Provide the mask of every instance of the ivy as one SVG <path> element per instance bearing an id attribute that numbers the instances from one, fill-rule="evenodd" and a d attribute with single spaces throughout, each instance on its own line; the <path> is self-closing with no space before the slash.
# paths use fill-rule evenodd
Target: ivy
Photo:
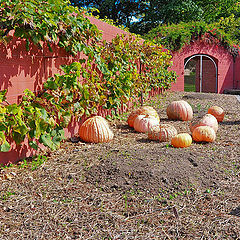
<path id="1" fill-rule="evenodd" d="M 239 19 L 235 18 L 233 15 L 227 18 L 222 18 L 217 22 L 209 24 L 203 21 L 183 23 L 178 24 L 164 25 L 158 27 L 150 31 L 145 37 L 146 39 L 150 39 L 156 44 L 162 44 L 167 48 L 173 51 L 177 51 L 181 49 L 186 45 L 192 42 L 197 41 L 203 41 L 209 44 L 214 44 L 225 47 L 233 56 L 237 56 L 239 51 L 238 49 L 240 33 L 239 29 L 240 25 Z"/>
<path id="2" fill-rule="evenodd" d="M 100 107 L 107 109 L 117 109 L 122 105 L 133 99 L 144 98 L 152 88 L 159 88 L 168 89 L 176 79 L 175 73 L 167 69 L 171 66 L 171 54 L 160 45 L 155 45 L 148 41 L 144 41 L 136 36 L 116 36 L 111 42 L 99 41 L 99 33 L 96 27 L 83 17 L 77 9 L 69 5 L 69 1 L 51 0 L 38 2 L 33 0 L 25 1 L 21 0 L 1 1 L 0 11 L 2 15 L 0 35 L 1 40 L 10 40 L 8 32 L 14 29 L 14 35 L 32 42 L 41 48 L 47 42 L 51 48 L 52 44 L 57 44 L 73 54 L 83 52 L 84 57 L 69 65 L 62 66 L 63 74 L 56 74 L 45 82 L 41 91 L 36 94 L 27 89 L 19 103 L 9 104 L 6 98 L 7 90 L 0 91 L 0 151 L 6 152 L 10 150 L 10 142 L 14 141 L 18 145 L 28 140 L 29 146 L 37 150 L 41 144 L 53 150 L 57 149 L 64 138 L 64 130 L 69 124 L 73 117 L 79 118 L 97 113 Z"/>
<path id="3" fill-rule="evenodd" d="M 1 17 L 0 22 L 0 40 L 7 42 L 12 39 L 11 38 L 8 33 L 12 30 L 14 30 L 14 36 L 26 39 L 26 47 L 29 48 L 30 40 L 36 45 L 41 48 L 42 48 L 46 42 L 50 50 L 52 45 L 57 45 L 65 49 L 72 54 L 75 55 L 79 52 L 89 50 L 88 45 L 98 42 L 101 36 L 96 26 L 90 23 L 88 19 L 84 17 L 81 11 L 77 7 L 73 7 L 69 0 L 50 0 L 46 1 L 28 0 L 29 1 L 21 0 L 0 0 L 0 13 Z"/>

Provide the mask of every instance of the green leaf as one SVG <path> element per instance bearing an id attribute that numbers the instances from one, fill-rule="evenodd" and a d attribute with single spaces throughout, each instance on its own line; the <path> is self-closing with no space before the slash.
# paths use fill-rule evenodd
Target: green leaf
<path id="1" fill-rule="evenodd" d="M 12 133 L 12 137 L 14 141 L 15 141 L 17 145 L 23 142 L 24 140 L 26 135 L 23 135 L 18 132 L 13 131 Z"/>
<path id="2" fill-rule="evenodd" d="M 29 142 L 30 147 L 31 147 L 36 150 L 38 150 L 38 146 L 36 142 L 32 141 Z"/>
<path id="3" fill-rule="evenodd" d="M 54 81 L 50 79 L 48 81 L 44 83 L 44 88 L 46 89 L 55 90 L 59 87 L 58 86 L 55 81 Z"/>
<path id="4" fill-rule="evenodd" d="M 16 104 L 12 104 L 7 106 L 6 107 L 8 111 L 8 113 L 12 114 L 16 114 L 20 112 L 19 111 L 20 107 Z"/>
<path id="5" fill-rule="evenodd" d="M 49 136 L 51 135 L 47 133 L 42 135 L 41 134 L 40 141 L 42 144 L 43 142 L 43 145 L 48 147 L 52 150 L 56 150 L 56 146 L 57 147 L 52 140 L 51 136 Z"/>
<path id="6" fill-rule="evenodd" d="M 2 102 L 6 100 L 6 97 L 7 89 L 0 91 L 0 102 Z"/>
<path id="7" fill-rule="evenodd" d="M 3 152 L 9 152 L 11 148 L 11 145 L 6 141 L 1 145 L 0 146 L 0 151 Z"/>

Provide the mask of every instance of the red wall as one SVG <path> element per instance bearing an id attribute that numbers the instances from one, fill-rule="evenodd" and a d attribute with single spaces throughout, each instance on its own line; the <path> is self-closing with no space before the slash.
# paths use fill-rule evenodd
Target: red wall
<path id="1" fill-rule="evenodd" d="M 12 103 L 16 102 L 25 89 L 27 88 L 35 92 L 41 89 L 43 83 L 48 77 L 52 76 L 56 73 L 61 73 L 60 69 L 60 65 L 64 64 L 68 64 L 78 59 L 80 55 L 73 57 L 58 47 L 53 47 L 53 52 L 50 52 L 47 47 L 40 49 L 33 45 L 30 45 L 30 51 L 26 51 L 25 45 L 25 41 L 20 39 L 15 39 L 6 46 L 0 43 L 0 90 L 8 89 L 7 97 L 9 102 Z M 195 43 L 185 47 L 181 52 L 173 53 L 173 65 L 172 70 L 176 71 L 179 77 L 177 81 L 172 88 L 173 90 L 182 91 L 184 90 L 184 59 L 196 54 L 206 54 L 218 59 L 218 92 L 222 93 L 225 88 L 233 88 L 233 71 L 234 67 L 232 58 L 225 49 L 216 46 L 212 46 L 201 43 Z M 30 156 L 36 153 L 29 148 L 27 141 L 19 147 L 12 143 L 12 151 L 5 153 L 0 153 L 0 163 L 4 164 L 8 162 L 15 162 L 20 159 Z M 108 24 L 92 17 L 88 17 L 91 22 L 96 25 L 103 33 L 103 39 L 109 41 L 118 34 L 124 34 L 128 35 L 129 33 Z M 68 128 L 65 131 L 67 137 L 73 136 L 78 130 L 78 125 L 76 121 L 72 121 Z M 238 58 L 235 65 L 236 84 L 240 87 L 240 59 Z M 99 114 L 103 116 L 110 114 L 110 110 L 105 110 L 99 109 Z M 157 94 L 160 92 L 152 92 L 151 95 Z"/>
<path id="2" fill-rule="evenodd" d="M 64 50 L 56 46 L 53 47 L 53 52 L 49 51 L 47 46 L 43 47 L 43 49 L 39 49 L 31 43 L 30 46 L 30 51 L 26 51 L 26 45 L 24 40 L 14 38 L 7 46 L 0 44 L 0 90 L 8 89 L 7 100 L 11 103 L 16 103 L 26 88 L 36 92 L 41 89 L 42 85 L 47 78 L 54 75 L 56 73 L 61 73 L 60 65 L 69 64 L 74 61 L 78 60 L 81 54 L 75 57 L 73 57 Z M 15 162 L 20 159 L 31 156 L 37 152 L 29 148 L 27 138 L 24 143 L 17 147 L 12 141 L 11 147 L 11 151 L 6 153 L 0 152 L 0 164 L 5 164 L 11 162 Z M 129 35 L 129 33 L 108 24 L 92 17 L 88 17 L 91 22 L 96 25 L 102 32 L 104 40 L 109 41 L 117 35 L 117 34 L 122 35 L 122 34 Z M 65 131 L 66 138 L 73 136 L 78 132 L 79 126 L 78 121 L 73 120 Z M 104 116 L 111 115 L 111 110 L 107 110 L 99 109 L 99 115 Z M 156 92 L 151 92 L 150 95 L 160 94 L 157 90 Z M 121 112 L 127 110 L 123 108 L 118 110 Z"/>
<path id="3" fill-rule="evenodd" d="M 195 42 L 183 48 L 181 51 L 173 53 L 173 65 L 171 69 L 177 72 L 178 77 L 177 82 L 172 85 L 172 90 L 177 91 L 184 91 L 184 60 L 187 58 L 197 54 L 204 54 L 214 58 L 217 60 L 218 70 L 218 93 L 223 93 L 224 89 L 232 89 L 234 86 L 234 65 L 233 58 L 228 52 L 225 48 L 200 42 Z M 211 78 L 214 73 L 211 71 L 208 73 Z M 205 70 L 205 74 L 206 77 L 206 69 L 202 69 Z M 240 62 L 238 59 L 238 61 L 240 67 Z"/>
<path id="4" fill-rule="evenodd" d="M 33 91 L 37 91 L 41 88 L 42 84 L 48 77 L 52 76 L 56 73 L 61 73 L 60 65 L 68 64 L 80 58 L 80 54 L 74 58 L 64 50 L 56 46 L 53 49 L 51 53 L 46 45 L 42 50 L 31 44 L 30 47 L 30 51 L 26 51 L 26 44 L 24 40 L 15 38 L 6 46 L 0 43 L 0 90 L 8 89 L 7 98 L 10 103 L 17 102 L 18 98 L 23 92 L 27 88 Z M 128 35 L 129 33 L 108 24 L 92 17 L 88 17 L 91 22 L 96 25 L 102 32 L 103 39 L 109 41 L 117 35 L 123 34 Z"/>
<path id="5" fill-rule="evenodd" d="M 120 35 L 124 34 L 125 35 L 129 35 L 131 34 L 127 32 L 118 28 L 108 24 L 100 20 L 93 17 L 88 16 L 87 18 L 89 19 L 92 24 L 95 24 L 102 33 L 102 38 L 107 41 L 111 41 L 117 34 Z"/>
<path id="6" fill-rule="evenodd" d="M 235 81 L 234 85 L 234 89 L 240 89 L 240 57 L 237 57 L 235 61 L 234 70 L 234 77 Z"/>

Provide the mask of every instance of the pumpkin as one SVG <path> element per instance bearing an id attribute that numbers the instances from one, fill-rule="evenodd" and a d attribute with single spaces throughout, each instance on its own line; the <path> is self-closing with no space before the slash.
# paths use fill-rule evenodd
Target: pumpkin
<path id="1" fill-rule="evenodd" d="M 149 106 L 144 106 L 142 107 L 137 109 L 132 112 L 129 116 L 127 121 L 129 126 L 132 127 L 134 127 L 134 122 L 137 116 L 140 115 L 148 115 L 152 116 L 156 118 L 160 121 L 158 114 L 154 108 Z"/>
<path id="2" fill-rule="evenodd" d="M 188 121 L 192 120 L 193 116 L 193 112 L 192 108 L 186 101 L 182 100 L 178 101 L 174 101 L 170 104 L 168 105 L 167 109 L 167 113 L 168 119 L 177 120 Z"/>
<path id="3" fill-rule="evenodd" d="M 172 136 L 171 143 L 172 145 L 177 148 L 182 148 L 189 147 L 192 143 L 192 137 L 187 133 L 180 133 L 182 134 L 178 134 L 173 137 Z"/>
<path id="4" fill-rule="evenodd" d="M 159 124 L 159 120 L 152 116 L 146 115 L 138 115 L 135 120 L 134 123 L 134 127 L 135 131 L 144 133 L 149 131 L 151 127 L 153 127 L 155 125 Z"/>
<path id="5" fill-rule="evenodd" d="M 97 143 L 108 142 L 113 139 L 114 134 L 113 133 L 109 127 L 107 120 L 100 116 L 95 116 L 86 120 L 81 126 L 79 130 L 79 136 L 82 140 L 86 142 Z"/>
<path id="6" fill-rule="evenodd" d="M 218 122 L 222 122 L 224 118 L 225 112 L 224 114 L 224 110 L 220 107 L 216 106 L 213 106 L 208 109 L 208 113 L 212 115 L 216 118 Z"/>
<path id="7" fill-rule="evenodd" d="M 173 136 L 177 135 L 177 131 L 175 127 L 169 124 L 163 124 L 159 125 L 156 125 L 151 128 L 150 129 L 148 132 L 148 139 L 152 140 L 156 140 L 161 142 L 165 142 L 170 141 Z"/>
<path id="8" fill-rule="evenodd" d="M 215 133 L 214 129 L 208 126 L 200 126 L 195 128 L 192 134 L 193 140 L 197 142 L 211 142 L 215 141 L 216 137 L 216 133 Z"/>
<path id="9" fill-rule="evenodd" d="M 202 118 L 198 118 L 192 122 L 190 124 L 190 129 L 192 133 L 196 127 L 203 126 L 208 126 L 213 128 L 216 133 L 218 129 L 218 122 L 217 120 L 213 115 L 209 114 L 205 114 Z"/>

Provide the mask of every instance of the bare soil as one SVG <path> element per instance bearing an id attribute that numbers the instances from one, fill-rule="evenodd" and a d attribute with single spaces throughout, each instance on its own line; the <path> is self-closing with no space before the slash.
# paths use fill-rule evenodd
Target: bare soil
<path id="1" fill-rule="evenodd" d="M 208 107 L 215 105 L 221 106 L 225 110 L 226 114 L 224 121 L 220 123 L 216 141 L 210 144 L 194 143 L 188 148 L 178 149 L 171 147 L 170 143 L 161 143 L 148 140 L 146 134 L 137 133 L 126 125 L 127 113 L 110 123 L 115 135 L 113 142 L 101 144 L 87 144 L 80 141 L 76 143 L 66 141 L 59 150 L 51 154 L 43 164 L 39 162 L 21 162 L 17 165 L 2 169 L 0 175 L 0 239 L 160 239 L 240 239 L 240 116 L 239 112 L 240 104 L 234 96 L 226 95 L 191 93 L 168 93 L 154 98 L 147 103 L 158 111 L 162 123 L 169 123 L 174 125 L 179 133 L 184 132 L 190 133 L 189 122 L 173 121 L 168 120 L 166 114 L 166 108 L 170 101 L 184 99 L 192 105 L 195 117 L 207 112 Z M 40 165 L 35 169 L 36 164 Z"/>

